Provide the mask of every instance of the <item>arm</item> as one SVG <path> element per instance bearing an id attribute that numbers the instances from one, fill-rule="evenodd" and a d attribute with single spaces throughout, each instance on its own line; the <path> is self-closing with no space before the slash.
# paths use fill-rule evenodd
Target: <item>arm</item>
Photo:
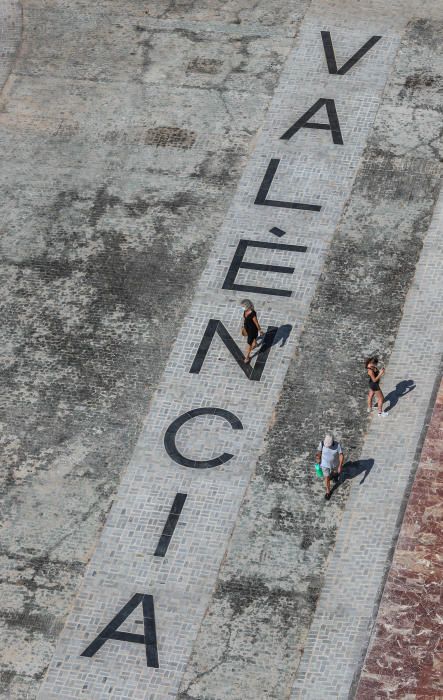
<path id="1" fill-rule="evenodd" d="M 258 321 L 257 315 L 256 314 L 253 318 L 253 322 L 254 322 L 257 328 L 260 333 L 264 333 L 263 332 L 260 325 Z"/>
<path id="2" fill-rule="evenodd" d="M 342 447 L 340 443 L 338 443 L 338 454 L 339 458 L 338 465 L 338 474 L 341 474 L 343 466 L 344 460 L 344 455 Z"/>
<path id="3" fill-rule="evenodd" d="M 376 375 L 374 369 L 370 368 L 368 368 L 368 373 L 370 377 L 373 382 L 377 382 L 383 375 L 385 371 L 386 370 L 382 369 Z"/>

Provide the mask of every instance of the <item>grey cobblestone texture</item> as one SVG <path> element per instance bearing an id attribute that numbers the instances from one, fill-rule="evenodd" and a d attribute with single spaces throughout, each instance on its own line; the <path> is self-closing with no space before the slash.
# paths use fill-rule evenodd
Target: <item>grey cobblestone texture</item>
<path id="1" fill-rule="evenodd" d="M 266 3 L 181 3 L 97 2 L 23 2 L 23 35 L 20 4 L 1 0 L 1 83 L 10 75 L 0 99 L 2 215 L 1 429 L 2 459 L 1 596 L 1 694 L 9 700 L 34 698 L 113 498 L 121 474 L 128 463 L 145 416 L 212 241 L 221 224 L 265 113 L 283 62 L 294 43 L 294 34 L 308 2 L 275 2 L 271 13 Z M 197 61 L 216 58 L 221 63 L 214 73 L 195 72 Z"/>
<path id="2" fill-rule="evenodd" d="M 58 698 L 126 696 L 129 678 L 133 697 L 157 700 L 175 695 L 213 588 L 234 523 L 299 334 L 307 316 L 329 242 L 351 188 L 353 177 L 375 116 L 381 91 L 398 46 L 398 36 L 388 31 L 382 39 L 374 65 L 368 57 L 349 79 L 334 85 L 347 144 L 337 150 L 329 133 L 302 134 L 293 142 L 278 141 L 297 113 L 305 111 L 327 86 L 328 78 L 320 35 L 321 24 L 314 17 L 302 25 L 296 48 L 288 59 L 255 148 L 244 171 L 232 203 L 196 289 L 192 304 L 186 315 L 117 496 L 50 665 L 39 696 L 43 700 Z M 295 292 L 291 298 L 265 296 L 258 301 L 262 326 L 291 324 L 293 329 L 286 344 L 275 349 L 260 382 L 248 382 L 221 344 L 215 345 L 198 377 L 188 372 L 209 318 L 221 319 L 231 333 L 238 333 L 242 292 L 222 292 L 222 285 L 240 237 L 267 242 L 272 224 L 289 231 L 287 243 L 307 246 L 306 254 L 258 249 L 246 256 L 256 263 L 295 266 L 294 278 L 285 283 Z M 160 669 L 147 668 L 143 652 L 124 641 L 114 640 L 91 660 L 79 655 L 135 591 L 153 594 L 156 607 Z M 196 419 L 180 431 L 177 445 L 189 459 L 213 458 L 222 451 L 234 452 L 236 458 L 213 470 L 190 470 L 171 461 L 162 446 L 165 429 L 176 417 L 194 408 L 213 405 L 228 409 L 240 418 L 244 429 L 233 437 L 231 428 L 213 416 Z M 281 168 L 272 186 L 280 199 L 321 203 L 322 210 L 315 217 L 312 212 L 259 207 L 253 202 L 270 157 L 282 157 Z M 173 538 L 166 559 L 156 563 L 151 557 L 176 491 L 188 493 L 180 535 Z M 367 23 L 344 32 L 331 24 L 339 57 L 352 46 L 357 49 L 369 36 Z M 242 280 L 262 286 L 282 287 L 281 278 L 274 272 L 242 272 Z M 298 86 L 307 76 L 312 83 L 313 93 Z M 136 631 L 136 612 L 132 621 L 124 630 Z M 228 693 L 226 685 L 219 692 Z"/>
<path id="3" fill-rule="evenodd" d="M 183 700 L 257 698 L 346 699 L 360 659 L 395 536 L 403 496 L 414 467 L 414 454 L 443 348 L 441 332 L 442 261 L 440 209 L 427 236 L 416 278 L 411 284 L 441 182 L 441 110 L 437 96 L 441 86 L 441 57 L 442 25 L 435 21 L 413 21 L 406 28 L 343 219 L 332 241 L 296 354 L 289 368 L 265 447 L 250 483 L 210 603 L 180 688 Z M 375 415 L 368 433 L 365 396 L 368 384 L 361 360 L 372 352 L 378 352 L 389 366 L 384 385 L 386 394 L 402 380 L 413 379 L 417 388 L 382 424 Z M 327 430 L 334 430 L 345 446 L 348 477 L 328 504 L 323 501 L 323 484 L 315 480 L 312 463 L 316 445 Z M 292 696 L 291 684 L 302 660 Z M 309 632 L 316 605 L 319 611 Z M 366 463 L 371 473 L 362 472 Z"/>
<path id="4" fill-rule="evenodd" d="M 0 4 L 0 90 L 2 89 L 11 72 L 19 49 L 22 29 L 22 23 L 21 4 L 15 0 L 3 0 Z"/>

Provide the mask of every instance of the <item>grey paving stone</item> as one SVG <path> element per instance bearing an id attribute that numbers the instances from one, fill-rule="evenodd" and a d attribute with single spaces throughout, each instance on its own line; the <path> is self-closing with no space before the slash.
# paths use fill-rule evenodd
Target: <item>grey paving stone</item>
<path id="1" fill-rule="evenodd" d="M 2 89 L 11 71 L 19 47 L 22 28 L 22 20 L 20 3 L 15 0 L 4 0 L 0 5 L 0 45 L 1 49 L 0 56 L 0 89 Z"/>

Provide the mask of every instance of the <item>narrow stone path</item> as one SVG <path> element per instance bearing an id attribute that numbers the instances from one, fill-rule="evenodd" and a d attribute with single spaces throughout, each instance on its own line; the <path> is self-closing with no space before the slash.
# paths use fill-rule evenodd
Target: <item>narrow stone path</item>
<path id="1" fill-rule="evenodd" d="M 443 555 L 443 383 L 441 383 L 427 430 L 418 468 L 409 497 L 392 563 L 385 586 L 370 644 L 355 696 L 356 700 L 390 699 L 399 700 L 408 697 L 438 698 L 442 696 L 442 684 L 443 670 L 439 649 L 441 641 L 442 589 L 441 571 Z"/>
<path id="2" fill-rule="evenodd" d="M 17 54 L 20 49 L 20 45 L 22 34 L 22 12 L 19 0 L 2 0 L 0 3 L 0 89 L 2 91 L 13 67 Z"/>

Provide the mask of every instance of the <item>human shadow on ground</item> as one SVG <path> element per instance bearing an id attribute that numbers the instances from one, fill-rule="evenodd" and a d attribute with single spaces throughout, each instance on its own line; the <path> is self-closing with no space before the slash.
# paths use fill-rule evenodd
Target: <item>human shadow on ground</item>
<path id="1" fill-rule="evenodd" d="M 262 339 L 258 338 L 258 347 L 256 352 L 250 357 L 253 357 L 266 351 L 279 344 L 281 348 L 286 344 L 293 327 L 291 324 L 284 324 L 276 329 L 266 332 Z"/>
<path id="2" fill-rule="evenodd" d="M 343 466 L 342 473 L 335 478 L 331 489 L 331 494 L 336 490 L 347 480 L 351 480 L 363 474 L 363 478 L 359 482 L 361 486 L 366 479 L 374 465 L 374 460 L 371 458 L 365 459 L 345 462 Z"/>
<path id="3" fill-rule="evenodd" d="M 416 388 L 415 382 L 412 380 L 404 380 L 399 382 L 395 388 L 395 389 L 385 396 L 385 405 L 389 402 L 389 406 L 384 409 L 387 412 L 391 411 L 396 405 L 399 399 L 400 398 L 406 395 Z"/>

